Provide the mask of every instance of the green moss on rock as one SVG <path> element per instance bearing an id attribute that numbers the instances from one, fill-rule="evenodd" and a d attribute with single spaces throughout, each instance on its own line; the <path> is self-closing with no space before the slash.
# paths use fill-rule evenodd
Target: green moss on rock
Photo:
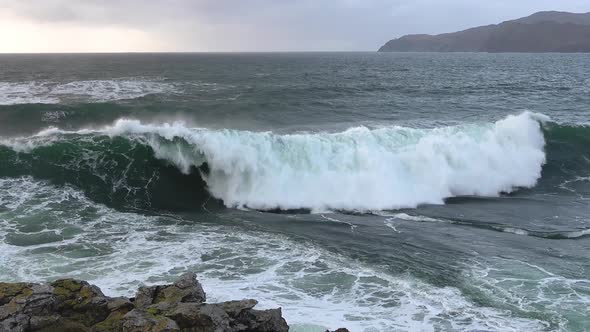
<path id="1" fill-rule="evenodd" d="M 101 332 L 118 331 L 122 329 L 122 319 L 128 311 L 118 311 L 112 313 L 103 321 L 93 326 L 92 329 L 93 332 Z"/>
<path id="2" fill-rule="evenodd" d="M 31 295 L 33 293 L 32 289 L 32 285 L 28 283 L 0 283 L 0 306 L 10 302 L 14 298 L 24 298 Z"/>

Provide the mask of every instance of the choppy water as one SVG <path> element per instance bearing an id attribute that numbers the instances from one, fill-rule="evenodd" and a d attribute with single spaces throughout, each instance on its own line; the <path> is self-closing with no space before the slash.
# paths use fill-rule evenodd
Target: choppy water
<path id="1" fill-rule="evenodd" d="M 258 298 L 263 308 L 280 306 L 295 331 L 317 331 L 344 326 L 354 331 L 582 331 L 590 329 L 590 228 L 588 200 L 590 193 L 590 59 L 586 55 L 436 54 L 292 54 L 0 55 L 0 280 L 46 280 L 66 276 L 84 278 L 102 287 L 109 295 L 126 294 L 140 284 L 169 280 L 186 270 L 197 271 L 212 299 Z"/>

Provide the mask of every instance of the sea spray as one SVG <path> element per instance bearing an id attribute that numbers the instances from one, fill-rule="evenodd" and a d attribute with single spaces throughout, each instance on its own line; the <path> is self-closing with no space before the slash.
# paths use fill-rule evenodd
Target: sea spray
<path id="1" fill-rule="evenodd" d="M 245 207 L 264 210 L 273 209 L 291 209 L 368 211 L 414 207 L 423 204 L 441 204 L 445 198 L 464 195 L 493 196 L 522 187 L 533 187 L 540 177 L 545 158 L 545 141 L 540 122 L 549 119 L 541 114 L 526 112 L 492 123 L 467 125 L 429 129 L 415 129 L 396 126 L 376 129 L 357 127 L 338 133 L 302 133 L 283 135 L 273 133 L 230 130 L 214 130 L 187 127 L 183 123 L 145 124 L 138 120 L 120 119 L 110 126 L 95 130 L 66 131 L 54 128 L 47 129 L 28 139 L 3 142 L 18 151 L 35 148 L 36 144 L 45 145 L 73 137 L 84 142 L 102 137 L 108 139 L 123 138 L 149 146 L 155 157 L 173 165 L 186 175 L 194 171 L 206 163 L 208 171 L 201 174 L 211 195 L 221 200 L 229 207 Z"/>

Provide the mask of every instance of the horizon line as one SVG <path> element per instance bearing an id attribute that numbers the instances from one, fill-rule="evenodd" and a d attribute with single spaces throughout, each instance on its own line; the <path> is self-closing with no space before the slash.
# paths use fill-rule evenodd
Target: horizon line
<path id="1" fill-rule="evenodd" d="M 378 53 L 378 50 L 367 50 L 345 51 L 333 51 L 328 50 L 324 51 L 311 50 L 309 51 L 81 51 L 49 52 L 4 52 L 0 51 L 0 55 L 34 55 L 53 54 L 57 55 L 64 54 L 231 54 L 250 53 L 254 54 L 267 53 Z"/>

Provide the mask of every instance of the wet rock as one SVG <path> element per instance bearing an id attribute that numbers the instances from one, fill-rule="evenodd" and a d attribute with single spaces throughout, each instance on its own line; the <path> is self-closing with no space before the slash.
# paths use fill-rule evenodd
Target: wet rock
<path id="1" fill-rule="evenodd" d="M 165 314 L 178 323 L 182 329 L 187 329 L 194 328 L 195 331 L 232 331 L 230 328 L 230 318 L 227 313 L 223 311 L 221 307 L 214 305 L 194 303 L 180 303 L 167 313 Z"/>
<path id="2" fill-rule="evenodd" d="M 340 328 L 334 331 L 332 332 L 349 332 L 349 330 L 345 328 Z M 331 332 L 333 331 L 326 330 L 326 332 Z"/>
<path id="3" fill-rule="evenodd" d="M 252 309 L 258 302 L 254 300 L 244 300 L 240 301 L 233 301 L 216 304 L 180 303 L 164 314 L 176 321 L 182 329 L 189 328 L 196 328 L 196 331 L 227 331 L 231 332 L 248 331 L 261 331 L 286 332 L 289 328 L 286 322 L 282 317 L 281 313 L 281 309 L 267 310 L 262 311 Z"/>
<path id="4" fill-rule="evenodd" d="M 251 299 L 246 300 L 236 301 L 231 301 L 220 303 L 224 311 L 228 313 L 232 317 L 236 317 L 245 310 L 249 310 L 255 307 L 258 303 L 258 301 Z"/>
<path id="5" fill-rule="evenodd" d="M 41 330 L 45 328 L 49 328 L 52 326 L 56 325 L 60 320 L 61 319 L 59 315 L 55 314 L 56 315 L 38 316 L 34 316 L 30 318 L 29 323 L 30 324 L 29 328 L 34 331 L 39 330 Z"/>
<path id="6" fill-rule="evenodd" d="M 184 274 L 171 285 L 161 285 L 146 287 L 140 287 L 135 298 L 135 305 L 140 308 L 144 308 L 150 305 L 162 302 L 174 303 L 179 302 L 191 302 L 202 303 L 206 301 L 206 295 L 201 285 L 196 278 L 196 274 L 190 272 Z"/>
<path id="7" fill-rule="evenodd" d="M 172 284 L 140 288 L 135 298 L 131 299 L 121 297 L 113 298 L 105 296 L 99 288 L 86 282 L 72 279 L 62 279 L 49 284 L 17 283 L 0 283 L 0 331 L 14 332 L 37 331 L 93 332 L 122 331 L 162 332 L 168 331 L 225 332 L 286 332 L 289 328 L 281 313 L 281 309 L 265 310 L 254 310 L 257 300 L 248 300 L 232 301 L 214 304 L 205 303 L 206 296 L 194 273 L 188 273 L 183 275 Z"/>
<path id="8" fill-rule="evenodd" d="M 89 327 L 103 321 L 109 316 L 110 312 L 108 305 L 111 298 L 106 298 L 99 288 L 86 282 L 72 279 L 63 279 L 51 283 L 53 290 L 53 294 L 57 300 L 57 310 L 61 316 L 69 320 L 80 323 Z"/>
<path id="9" fill-rule="evenodd" d="M 12 284 L 0 283 L 0 301 L 3 305 L 0 308 L 0 331 L 26 331 L 41 328 L 48 325 L 57 320 L 55 316 L 56 302 L 52 295 L 53 288 L 48 285 L 43 285 L 23 283 Z"/>
<path id="10" fill-rule="evenodd" d="M 286 332 L 290 329 L 282 316 L 282 312 L 280 308 L 277 309 L 261 310 L 251 310 L 243 311 L 240 315 L 239 321 L 243 323 L 247 328 L 242 331 L 265 331 Z"/>
<path id="11" fill-rule="evenodd" d="M 32 292 L 32 288 L 33 284 L 27 283 L 0 283 L 0 305 L 4 305 L 11 301 L 14 297 L 19 296 L 29 296 Z"/>
<path id="12" fill-rule="evenodd" d="M 134 305 L 129 299 L 125 298 L 113 298 L 108 300 L 107 307 L 109 311 L 109 315 L 102 321 L 98 323 L 91 328 L 91 331 L 96 332 L 118 331 L 123 329 L 123 317 L 128 313 L 134 309 Z"/>
<path id="13" fill-rule="evenodd" d="M 121 325 L 124 331 L 135 332 L 157 332 L 180 331 L 177 323 L 166 317 L 154 316 L 142 310 L 135 309 L 125 315 L 122 319 Z"/>
<path id="14" fill-rule="evenodd" d="M 139 308 L 144 308 L 154 303 L 155 296 L 156 292 L 158 286 L 154 286 L 150 287 L 143 286 L 138 289 L 138 290 L 134 299 L 133 300 L 134 305 L 138 307 Z"/>

